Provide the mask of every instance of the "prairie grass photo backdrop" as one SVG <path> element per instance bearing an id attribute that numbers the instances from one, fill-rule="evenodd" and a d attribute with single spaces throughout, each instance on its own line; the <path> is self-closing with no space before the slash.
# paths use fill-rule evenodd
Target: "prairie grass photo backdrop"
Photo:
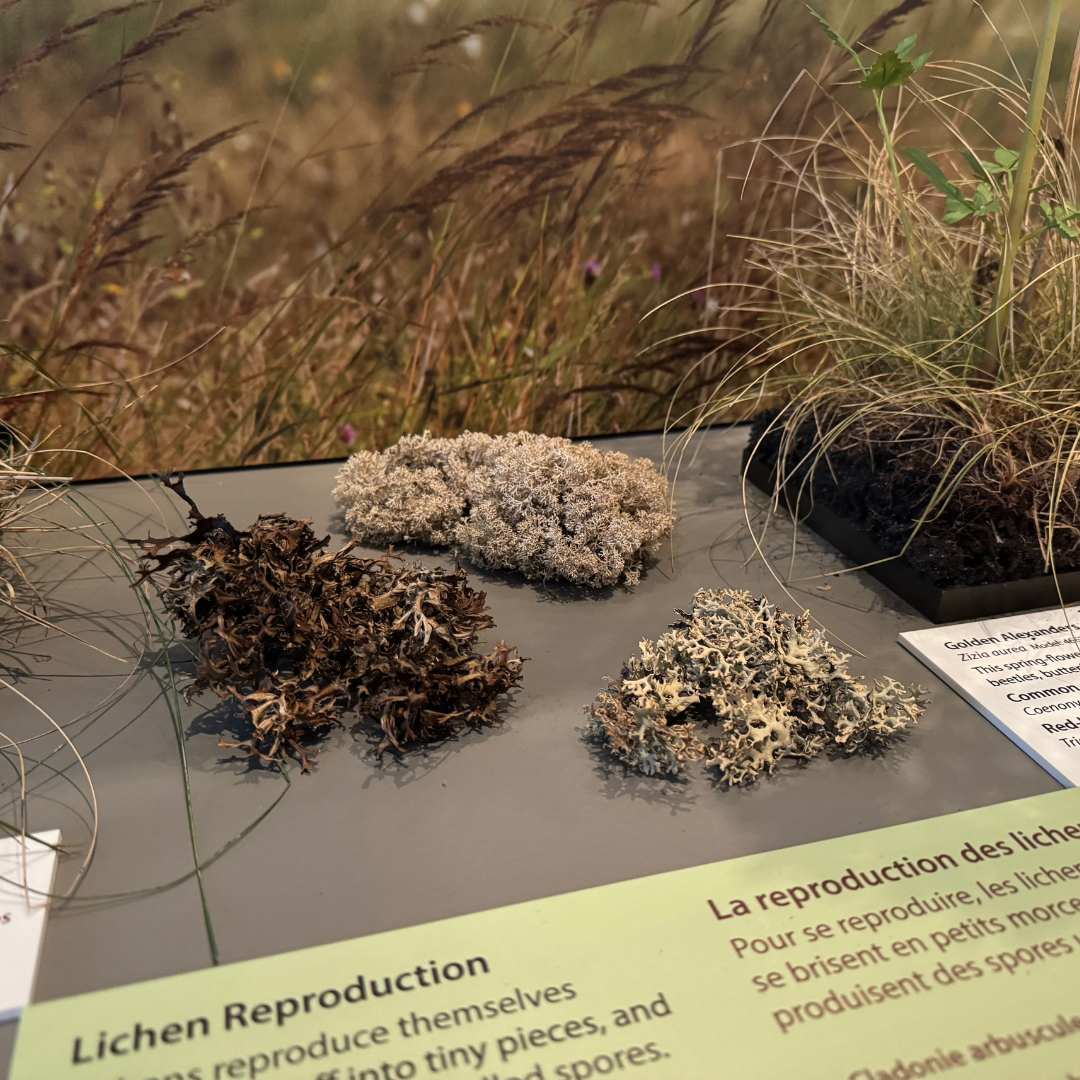
<path id="1" fill-rule="evenodd" d="M 779 159 L 759 151 L 745 181 L 761 131 L 810 131 L 851 95 L 851 72 L 801 3 L 790 0 L 146 0 L 3 0 L 0 4 L 0 416 L 6 438 L 53 451 L 50 468 L 78 477 L 331 457 L 393 443 L 403 432 L 532 431 L 569 436 L 659 428 L 705 402 L 756 341 L 747 236 L 791 225 Z M 1017 1 L 821 2 L 821 10 L 850 37 L 880 51 L 910 32 L 932 53 L 1008 71 L 1010 49 L 1024 71 L 1035 49 L 1027 12 Z M 746 320 L 716 328 L 719 284 Z M 771 403 L 760 397 L 743 405 L 745 415 Z M 798 94 L 784 94 L 805 67 Z M 988 115 L 989 131 L 1010 118 Z"/>

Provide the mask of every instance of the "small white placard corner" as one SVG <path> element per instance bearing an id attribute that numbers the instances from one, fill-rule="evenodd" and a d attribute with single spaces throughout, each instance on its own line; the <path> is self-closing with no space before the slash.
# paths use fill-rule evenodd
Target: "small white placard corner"
<path id="1" fill-rule="evenodd" d="M 933 627 L 900 633 L 899 641 L 1065 787 L 1080 786 L 1080 604 L 1036 612 Z"/>
<path id="2" fill-rule="evenodd" d="M 27 837 L 25 847 L 21 838 L 8 836 L 0 840 L 0 1023 L 17 1020 L 31 999 L 44 937 L 48 898 L 53 888 L 57 861 L 56 847 L 60 844 L 60 830 L 50 830 Z"/>

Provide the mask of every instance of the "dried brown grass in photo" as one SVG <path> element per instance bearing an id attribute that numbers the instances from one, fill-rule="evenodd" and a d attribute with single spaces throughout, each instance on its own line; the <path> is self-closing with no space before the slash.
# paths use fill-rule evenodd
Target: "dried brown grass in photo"
<path id="1" fill-rule="evenodd" d="M 69 463 L 76 475 L 320 458 L 390 445 L 403 433 L 528 430 L 567 436 L 663 427 L 667 418 L 703 402 L 753 345 L 755 317 L 717 329 L 710 285 L 736 282 L 749 306 L 760 272 L 746 268 L 747 236 L 783 224 L 791 203 L 769 179 L 783 169 L 762 158 L 750 189 L 740 190 L 752 146 L 780 94 L 803 66 L 830 82 L 835 62 L 794 16 L 777 5 L 724 0 L 695 4 L 464 0 L 459 4 L 331 0 L 314 10 L 284 2 L 120 4 L 80 0 L 70 23 L 48 4 L 20 4 L 0 14 L 9 71 L 2 121 L 13 130 L 0 211 L 0 316 L 5 320 L 0 419 L 82 453 Z M 980 49 L 969 19 L 946 5 L 915 15 Z M 792 96 L 775 122 L 797 121 L 807 107 Z"/>

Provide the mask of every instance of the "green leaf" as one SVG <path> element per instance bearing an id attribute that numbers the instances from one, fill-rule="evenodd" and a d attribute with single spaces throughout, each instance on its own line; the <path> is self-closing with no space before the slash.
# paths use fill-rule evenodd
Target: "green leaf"
<path id="1" fill-rule="evenodd" d="M 969 204 L 975 217 L 985 217 L 999 212 L 1001 204 L 1000 198 L 996 197 L 988 184 L 984 183 L 978 183 L 973 198 Z"/>
<path id="2" fill-rule="evenodd" d="M 962 200 L 960 189 L 950 182 L 940 168 L 929 156 L 926 152 L 916 147 L 902 147 L 901 152 L 933 185 L 940 193 Z"/>
<path id="3" fill-rule="evenodd" d="M 835 31 L 823 16 L 807 4 L 807 9 L 822 27 L 825 33 L 836 46 L 848 52 L 855 61 L 861 71 L 865 74 L 866 70 L 856 51 L 846 40 Z"/>
<path id="4" fill-rule="evenodd" d="M 912 73 L 917 72 L 923 68 L 932 54 L 929 51 L 920 55 L 911 61 Z"/>
<path id="5" fill-rule="evenodd" d="M 946 211 L 942 219 L 945 224 L 955 224 L 972 215 L 974 211 L 972 206 L 959 196 L 948 195 L 945 200 Z"/>
<path id="6" fill-rule="evenodd" d="M 968 151 L 964 151 L 962 155 L 971 168 L 973 173 L 977 179 L 987 182 L 990 182 L 990 173 L 986 167 L 986 163 L 982 162 L 975 155 Z"/>
<path id="7" fill-rule="evenodd" d="M 901 60 L 894 51 L 890 50 L 881 55 L 869 71 L 860 85 L 863 89 L 880 92 L 890 87 L 904 85 L 913 73 L 914 69 L 912 64 Z"/>
<path id="8" fill-rule="evenodd" d="M 977 179 L 988 181 L 993 176 L 1011 172 L 1015 167 L 1018 155 L 1011 151 L 999 148 L 994 155 L 995 160 L 991 161 L 977 159 L 971 152 L 964 151 L 962 155 L 970 166 Z"/>
<path id="9" fill-rule="evenodd" d="M 910 35 L 901 41 L 896 47 L 894 51 L 900 59 L 904 59 L 917 42 L 917 35 Z"/>
<path id="10" fill-rule="evenodd" d="M 1080 229 L 1070 223 L 1080 217 L 1080 210 L 1072 204 L 1067 202 L 1057 206 L 1051 206 L 1046 200 L 1040 202 L 1039 209 L 1048 229 L 1057 232 L 1067 239 L 1074 240 L 1080 238 Z"/>
<path id="11" fill-rule="evenodd" d="M 996 163 L 1001 166 L 1004 171 L 1012 171 L 1016 166 L 1019 156 L 1018 152 L 1003 148 L 999 148 L 994 151 L 993 157 Z"/>

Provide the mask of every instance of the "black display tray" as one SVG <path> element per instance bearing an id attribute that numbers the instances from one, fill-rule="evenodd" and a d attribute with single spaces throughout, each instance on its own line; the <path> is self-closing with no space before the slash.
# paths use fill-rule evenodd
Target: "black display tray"
<path id="1" fill-rule="evenodd" d="M 965 621 L 1080 601 L 1080 570 L 1058 575 L 1056 583 L 1052 575 L 1000 583 L 950 588 L 940 588 L 924 578 L 897 557 L 888 555 L 859 527 L 820 503 L 812 503 L 804 490 L 801 499 L 790 484 L 785 494 L 785 503 L 795 517 L 846 556 L 865 567 L 865 571 L 889 588 L 934 623 Z M 760 459 L 747 460 L 748 450 L 743 460 L 746 479 L 770 496 L 774 493 L 774 470 Z"/>

